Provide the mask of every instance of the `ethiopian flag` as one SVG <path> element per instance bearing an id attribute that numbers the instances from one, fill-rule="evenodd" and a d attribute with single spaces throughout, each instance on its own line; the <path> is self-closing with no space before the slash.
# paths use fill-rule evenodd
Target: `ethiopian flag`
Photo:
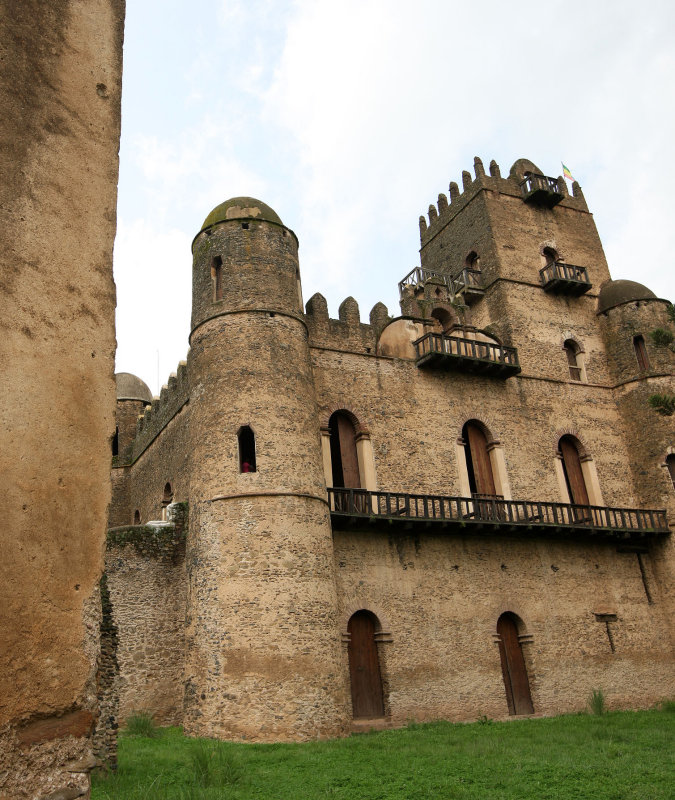
<path id="1" fill-rule="evenodd" d="M 563 169 L 563 177 L 572 182 L 574 182 L 574 179 L 569 169 L 565 164 L 561 162 Z"/>

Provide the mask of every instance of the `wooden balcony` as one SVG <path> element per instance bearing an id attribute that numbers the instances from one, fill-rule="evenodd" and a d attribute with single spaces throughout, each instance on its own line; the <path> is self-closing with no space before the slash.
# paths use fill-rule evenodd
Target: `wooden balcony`
<path id="1" fill-rule="evenodd" d="M 485 374 L 505 379 L 521 372 L 516 349 L 488 342 L 434 333 L 429 333 L 414 342 L 417 355 L 417 366 L 423 368 L 436 368 Z"/>
<path id="2" fill-rule="evenodd" d="M 579 296 L 587 292 L 592 286 L 589 280 L 586 268 L 567 264 L 562 262 L 557 262 L 547 265 L 540 270 L 540 280 L 545 291 L 558 294 Z"/>
<path id="3" fill-rule="evenodd" d="M 534 204 L 551 208 L 558 204 L 564 198 L 558 179 L 534 173 L 526 173 L 524 179 L 520 184 L 522 194 L 525 201 Z"/>
<path id="4" fill-rule="evenodd" d="M 576 535 L 623 540 L 639 540 L 669 533 L 666 510 L 647 510 L 508 500 L 483 496 L 469 498 L 384 492 L 371 492 L 361 489 L 328 488 L 328 497 L 333 529 L 348 529 L 356 527 L 364 530 L 377 529 L 426 530 L 431 533 L 472 533 L 542 537 L 558 537 L 562 535 Z"/>
<path id="5" fill-rule="evenodd" d="M 454 294 L 454 282 L 452 278 L 449 274 L 434 271 L 416 267 L 399 282 L 399 291 L 402 296 L 405 287 L 408 286 L 416 287 L 422 285 L 432 278 L 439 280 L 448 288 L 451 298 Z"/>
<path id="6" fill-rule="evenodd" d="M 470 306 L 485 295 L 481 283 L 481 271 L 469 268 L 465 268 L 457 277 L 454 281 L 454 293 L 463 299 L 466 304 Z"/>

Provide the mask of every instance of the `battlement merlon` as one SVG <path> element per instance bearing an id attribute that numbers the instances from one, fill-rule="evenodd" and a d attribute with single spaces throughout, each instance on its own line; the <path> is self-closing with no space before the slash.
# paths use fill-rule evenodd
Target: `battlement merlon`
<path id="1" fill-rule="evenodd" d="M 489 174 L 486 174 L 482 160 L 475 156 L 474 163 L 474 179 L 466 169 L 462 174 L 462 191 L 455 181 L 449 183 L 449 198 L 444 194 L 440 194 L 437 205 L 431 204 L 428 210 L 428 224 L 426 216 L 420 216 L 420 238 L 422 247 L 435 237 L 482 189 L 521 198 L 525 203 L 524 183 L 529 175 L 539 176 L 551 182 L 555 192 L 561 196 L 557 203 L 576 210 L 588 213 L 588 207 L 579 184 L 575 181 L 570 195 L 563 177 L 549 178 L 533 163 L 526 159 L 518 159 L 512 167 L 507 178 L 502 178 L 499 166 L 494 159 L 490 163 Z"/>

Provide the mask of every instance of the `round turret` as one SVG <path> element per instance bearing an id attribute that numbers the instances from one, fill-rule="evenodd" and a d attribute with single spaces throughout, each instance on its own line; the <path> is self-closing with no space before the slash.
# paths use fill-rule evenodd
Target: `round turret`
<path id="1" fill-rule="evenodd" d="M 270 206 L 254 198 L 248 197 L 236 197 L 228 200 L 215 207 L 206 218 L 201 228 L 201 232 L 219 223 L 236 219 L 259 219 L 281 225 L 283 224 L 280 218 Z"/>
<path id="2" fill-rule="evenodd" d="M 148 386 L 138 377 L 130 373 L 121 372 L 115 374 L 116 386 L 116 396 L 117 400 L 138 400 L 147 403 L 152 403 L 152 395 Z"/>
<path id="3" fill-rule="evenodd" d="M 611 280 L 604 283 L 601 288 L 598 297 L 598 313 L 603 313 L 614 307 L 630 302 L 655 299 L 659 298 L 649 289 L 643 285 L 635 281 L 620 279 L 622 280 Z"/>

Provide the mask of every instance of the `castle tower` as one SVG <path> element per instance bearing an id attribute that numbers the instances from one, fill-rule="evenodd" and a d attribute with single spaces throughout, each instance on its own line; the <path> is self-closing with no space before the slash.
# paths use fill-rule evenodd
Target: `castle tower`
<path id="1" fill-rule="evenodd" d="M 193 243 L 193 308 L 188 369 L 191 384 L 190 421 L 192 452 L 189 531 L 187 557 L 189 577 L 185 725 L 188 734 L 264 740 L 297 739 L 336 735 L 346 730 L 347 704 L 337 622 L 337 596 L 333 571 L 332 538 L 320 447 L 320 432 L 300 290 L 296 236 L 269 206 L 251 198 L 234 198 L 213 209 Z"/>

